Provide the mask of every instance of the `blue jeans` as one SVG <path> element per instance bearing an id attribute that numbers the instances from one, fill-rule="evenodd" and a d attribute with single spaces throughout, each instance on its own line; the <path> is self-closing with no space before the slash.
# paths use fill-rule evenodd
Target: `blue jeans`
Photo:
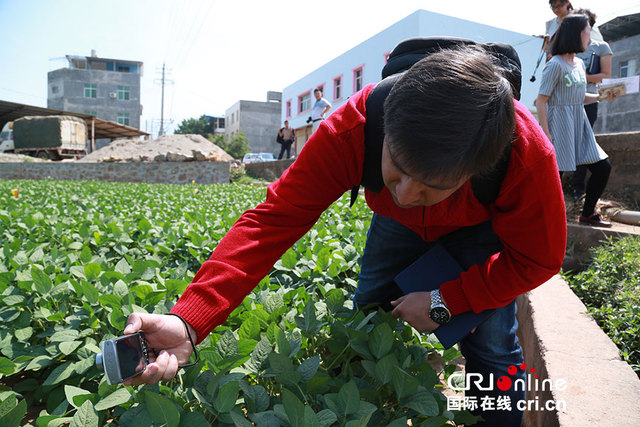
<path id="1" fill-rule="evenodd" d="M 491 382 L 494 390 L 482 391 L 472 382 L 471 389 L 465 392 L 465 396 L 470 396 L 477 401 L 478 409 L 471 412 L 483 417 L 485 421 L 476 425 L 508 427 L 521 425 L 523 413 L 516 408 L 517 402 L 525 399 L 525 387 L 520 386 L 518 391 L 513 387 L 504 392 L 495 387 L 497 379 L 506 375 L 514 382 L 518 379 L 525 380 L 525 371 L 518 368 L 515 376 L 507 373 L 509 366 L 519 366 L 524 360 L 516 334 L 517 326 L 515 300 L 507 305 L 496 310 L 495 314 L 479 326 L 474 333 L 466 336 L 460 343 L 460 350 L 466 360 L 465 373 L 481 374 L 483 379 L 480 388 L 488 388 Z M 416 233 L 392 219 L 374 214 L 373 215 L 362 260 L 360 276 L 354 299 L 358 305 L 379 304 L 387 310 L 391 309 L 390 302 L 403 294 L 393 281 L 394 277 L 432 247 L 435 242 L 426 242 Z M 465 270 L 476 264 L 483 264 L 487 258 L 503 248 L 489 221 L 475 226 L 462 228 L 440 238 L 440 242 Z M 496 404 L 498 396 L 508 396 L 512 410 L 495 409 L 483 411 L 480 406 L 483 396 Z"/>

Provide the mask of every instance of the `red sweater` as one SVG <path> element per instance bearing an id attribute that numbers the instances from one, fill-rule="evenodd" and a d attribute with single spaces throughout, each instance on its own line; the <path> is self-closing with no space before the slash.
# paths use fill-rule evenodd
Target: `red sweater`
<path id="1" fill-rule="evenodd" d="M 434 206 L 405 209 L 396 207 L 386 187 L 379 193 L 365 192 L 366 201 L 374 212 L 393 218 L 415 231 L 426 240 L 431 241 L 459 228 L 474 225 L 492 218 L 492 226 L 505 248 L 491 257 L 482 265 L 473 266 L 458 278 L 442 285 L 441 292 L 452 314 L 504 306 L 517 296 L 539 286 L 559 271 L 564 257 L 566 242 L 566 221 L 564 201 L 553 147 L 534 118 L 524 106 L 515 101 L 516 131 L 507 172 L 497 200 L 489 206 L 482 205 L 475 197 L 468 182 L 447 199 Z M 282 254 L 307 232 L 330 205 L 361 180 L 364 157 L 365 102 L 373 84 L 350 98 L 346 103 L 329 116 L 309 139 L 297 159 L 280 178 L 269 186 L 265 202 L 243 214 L 220 242 L 208 261 L 203 264 L 191 283 L 171 311 L 181 315 L 197 332 L 199 341 L 203 340 L 216 326 L 224 322 L 233 310 L 269 271 Z"/>

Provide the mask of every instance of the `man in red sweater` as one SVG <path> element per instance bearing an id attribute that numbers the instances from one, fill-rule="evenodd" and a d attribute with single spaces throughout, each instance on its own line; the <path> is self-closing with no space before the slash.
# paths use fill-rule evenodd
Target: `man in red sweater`
<path id="1" fill-rule="evenodd" d="M 566 246 L 565 208 L 554 150 L 534 118 L 523 105 L 513 99 L 511 87 L 489 55 L 474 47 L 439 51 L 416 63 L 394 86 L 384 104 L 385 137 L 381 165 L 385 187 L 379 193 L 365 192 L 366 201 L 374 212 L 363 257 L 359 284 L 354 297 L 356 304 L 383 303 L 393 309 L 393 313 L 420 331 L 432 331 L 454 314 L 496 308 L 496 313 L 460 342 L 468 372 L 505 376 L 508 366 L 524 361 L 516 335 L 515 297 L 539 286 L 560 270 Z M 270 270 L 279 257 L 312 227 L 324 210 L 347 191 L 360 183 L 363 174 L 364 150 L 365 101 L 373 88 L 370 84 L 332 114 L 310 138 L 294 164 L 280 178 L 269 186 L 265 202 L 245 212 L 218 245 L 208 261 L 204 263 L 172 311 L 187 322 L 175 316 L 133 313 L 129 318 L 125 334 L 144 329 L 150 348 L 163 349 L 143 373 L 126 384 L 154 383 L 171 379 L 193 351 L 186 331 L 199 343 L 232 312 Z M 441 243 L 466 270 L 458 278 L 442 284 L 437 291 L 413 293 L 403 296 L 392 279 L 437 242 Z M 480 204 L 471 187 L 470 178 L 490 171 L 511 143 L 508 166 L 496 200 L 488 205 Z M 516 399 L 524 399 L 524 392 L 509 391 L 514 411 L 492 411 L 481 413 L 488 425 L 519 425 L 522 413 L 515 408 Z M 466 393 L 482 395 L 477 389 Z"/>

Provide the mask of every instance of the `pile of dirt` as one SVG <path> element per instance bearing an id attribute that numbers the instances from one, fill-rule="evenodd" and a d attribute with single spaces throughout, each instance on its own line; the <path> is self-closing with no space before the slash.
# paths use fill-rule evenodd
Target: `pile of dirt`
<path id="1" fill-rule="evenodd" d="M 78 160 L 80 162 L 116 162 L 191 161 L 233 161 L 232 157 L 219 147 L 202 136 L 194 134 L 164 135 L 155 140 L 142 140 L 120 139 L 114 141 L 108 145 Z"/>
<path id="2" fill-rule="evenodd" d="M 0 153 L 0 163 L 12 163 L 35 162 L 46 162 L 50 160 L 37 158 L 20 154 L 12 153 Z"/>

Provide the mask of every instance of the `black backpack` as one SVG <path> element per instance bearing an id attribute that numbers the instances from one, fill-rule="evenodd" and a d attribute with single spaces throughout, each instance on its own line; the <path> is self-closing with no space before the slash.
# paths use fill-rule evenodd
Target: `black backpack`
<path id="1" fill-rule="evenodd" d="M 480 46 L 493 55 L 500 63 L 505 70 L 504 75 L 511 84 L 514 98 L 520 100 L 521 80 L 521 64 L 516 51 L 512 46 L 500 43 L 481 44 L 468 39 L 452 38 L 421 37 L 408 39 L 398 44 L 389 55 L 388 61 L 382 71 L 382 79 L 371 92 L 366 100 L 365 149 L 365 155 L 362 180 L 358 186 L 354 186 L 351 191 L 351 205 L 354 204 L 361 186 L 375 193 L 380 192 L 384 186 L 381 168 L 382 149 L 384 137 L 383 105 L 386 98 L 394 84 L 403 73 L 419 60 L 436 51 L 463 45 L 475 45 Z M 500 159 L 490 173 L 471 178 L 472 189 L 476 198 L 484 205 L 489 205 L 496 200 L 507 169 L 512 145 L 508 144 Z"/>

